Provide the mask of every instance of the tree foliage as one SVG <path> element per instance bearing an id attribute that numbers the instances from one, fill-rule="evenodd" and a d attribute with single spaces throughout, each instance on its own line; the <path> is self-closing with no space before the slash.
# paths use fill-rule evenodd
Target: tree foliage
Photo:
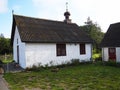
<path id="1" fill-rule="evenodd" d="M 1 32 L 0 37 L 3 38 L 4 38 L 4 36 Z"/>
<path id="2" fill-rule="evenodd" d="M 90 17 L 88 17 L 86 23 L 85 21 L 85 25 L 84 26 L 80 26 L 80 28 L 86 32 L 87 32 L 87 33 L 94 41 L 94 48 L 99 49 L 99 47 L 100 43 L 104 36 L 104 34 L 101 29 L 99 25 L 97 23 L 93 23 L 92 19 L 91 21 L 90 18 Z"/>
<path id="3" fill-rule="evenodd" d="M 12 53 L 12 47 L 10 45 L 10 39 L 6 38 L 5 39 L 3 34 L 1 34 L 0 37 L 0 54 L 11 53 Z"/>

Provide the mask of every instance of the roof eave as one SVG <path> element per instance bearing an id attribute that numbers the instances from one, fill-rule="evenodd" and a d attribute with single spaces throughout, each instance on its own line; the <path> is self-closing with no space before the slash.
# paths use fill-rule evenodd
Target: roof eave
<path id="1" fill-rule="evenodd" d="M 21 42 L 28 43 L 89 43 L 93 44 L 93 42 L 87 41 L 83 42 L 85 41 L 79 42 L 80 41 L 76 42 L 72 41 L 74 42 L 69 42 L 65 41 L 67 42 L 61 41 L 23 41 Z"/>
<path id="2" fill-rule="evenodd" d="M 13 21 L 12 26 L 11 39 L 10 45 L 13 46 L 14 39 L 15 31 L 16 22 L 15 21 L 14 14 L 13 17 Z"/>

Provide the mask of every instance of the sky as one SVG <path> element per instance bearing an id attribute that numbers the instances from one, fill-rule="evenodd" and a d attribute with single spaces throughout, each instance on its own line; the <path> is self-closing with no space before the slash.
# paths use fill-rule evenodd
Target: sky
<path id="1" fill-rule="evenodd" d="M 120 0 L 0 0 L 0 33 L 4 34 L 5 37 L 9 38 L 11 37 L 12 21 L 13 17 L 12 12 L 12 10 L 14 10 L 14 14 L 19 15 L 27 16 L 32 17 L 46 19 L 62 21 L 66 18 L 64 18 L 64 13 L 66 10 L 66 2 L 68 2 L 68 10 L 71 14 L 70 19 L 72 19 L 72 22 L 77 24 L 80 26 L 85 25 L 85 21 L 86 22 L 88 17 L 90 17 L 90 18 L 93 22 L 97 22 L 101 28 L 103 32 L 106 32 L 110 24 L 120 22 L 120 10 L 119 12 L 120 6 Z"/>

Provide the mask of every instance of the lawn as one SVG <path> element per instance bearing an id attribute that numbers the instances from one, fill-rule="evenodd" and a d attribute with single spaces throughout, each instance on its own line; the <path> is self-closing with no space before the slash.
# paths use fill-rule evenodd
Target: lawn
<path id="1" fill-rule="evenodd" d="M 74 66 L 69 66 L 61 68 L 60 69 L 58 72 L 51 72 L 51 68 L 47 69 L 42 69 L 38 71 L 34 71 L 17 73 L 8 73 L 4 75 L 4 77 L 9 84 L 10 90 L 46 90 L 120 90 L 120 68 L 116 67 L 100 65 L 101 64 L 82 64 Z"/>
<path id="2" fill-rule="evenodd" d="M 0 61 L 5 64 L 9 63 L 13 61 L 13 55 L 11 54 L 7 54 L 3 55 L 0 55 Z"/>

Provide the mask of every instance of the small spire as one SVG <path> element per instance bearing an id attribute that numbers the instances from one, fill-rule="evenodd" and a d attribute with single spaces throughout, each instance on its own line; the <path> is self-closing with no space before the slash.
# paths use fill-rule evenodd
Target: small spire
<path id="1" fill-rule="evenodd" d="M 66 2 L 66 11 L 68 11 L 68 2 Z"/>
<path id="2" fill-rule="evenodd" d="M 12 10 L 12 16 L 14 14 L 14 10 Z"/>
<path id="3" fill-rule="evenodd" d="M 70 13 L 68 10 L 68 2 L 66 2 L 66 12 L 64 14 L 65 18 L 64 22 L 69 23 L 71 23 L 71 19 L 69 19 Z"/>

